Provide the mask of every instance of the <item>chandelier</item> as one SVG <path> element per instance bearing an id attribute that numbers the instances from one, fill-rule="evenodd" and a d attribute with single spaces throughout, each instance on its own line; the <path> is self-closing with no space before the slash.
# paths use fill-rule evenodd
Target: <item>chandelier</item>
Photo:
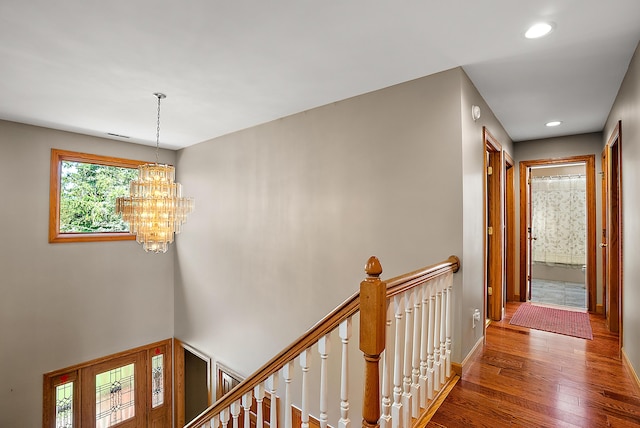
<path id="1" fill-rule="evenodd" d="M 156 138 L 156 162 L 140 165 L 138 169 L 138 179 L 130 182 L 130 196 L 116 198 L 116 213 L 121 214 L 124 221 L 129 223 L 130 232 L 136 235 L 136 241 L 142 244 L 145 251 L 156 253 L 166 253 L 169 244 L 174 241 L 174 234 L 180 233 L 182 224 L 186 223 L 187 215 L 194 210 L 194 199 L 187 197 L 183 197 L 181 184 L 175 182 L 175 167 L 159 163 L 160 102 L 167 96 L 161 93 L 154 93 L 158 100 Z"/>

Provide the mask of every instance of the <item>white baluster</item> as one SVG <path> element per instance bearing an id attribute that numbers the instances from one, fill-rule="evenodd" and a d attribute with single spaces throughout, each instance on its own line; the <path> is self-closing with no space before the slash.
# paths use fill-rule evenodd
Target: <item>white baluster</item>
<path id="1" fill-rule="evenodd" d="M 441 364 L 440 355 L 440 336 L 441 314 L 441 307 L 442 293 L 436 283 L 435 292 L 435 303 L 434 326 L 434 339 L 433 343 L 434 349 L 434 375 L 433 386 L 435 391 L 440 391 L 440 370 Z"/>
<path id="2" fill-rule="evenodd" d="M 420 335 L 421 331 L 420 326 L 421 317 L 420 310 L 421 302 L 419 289 L 413 288 L 411 291 L 414 308 L 413 318 L 414 324 L 413 322 L 412 357 L 412 381 L 411 392 L 412 402 L 411 406 L 412 410 L 412 418 L 418 418 L 420 411 L 420 396 L 421 392 L 419 383 L 420 369 Z"/>
<path id="3" fill-rule="evenodd" d="M 446 380 L 445 374 L 446 368 L 446 318 L 447 296 L 445 285 L 444 277 L 441 277 L 439 281 L 442 292 L 441 306 L 441 310 L 440 339 L 440 353 L 441 357 L 440 372 L 440 382 L 443 386 Z"/>
<path id="4" fill-rule="evenodd" d="M 408 292 L 404 293 L 405 325 L 404 348 L 403 379 L 403 393 L 402 397 L 403 411 L 403 421 L 406 427 L 411 425 L 412 411 L 411 382 L 411 373 L 413 328 L 413 310 L 412 293 Z"/>
<path id="5" fill-rule="evenodd" d="M 446 277 L 447 289 L 446 287 L 447 295 L 446 318 L 446 370 L 445 374 L 447 379 L 451 377 L 451 348 L 452 344 L 451 333 L 451 319 L 452 315 L 451 313 L 452 290 L 452 275 L 450 272 Z"/>
<path id="6" fill-rule="evenodd" d="M 270 411 L 269 428 L 278 428 L 278 422 L 277 399 L 278 377 L 277 373 L 269 376 L 266 382 L 267 387 L 269 395 L 270 403 Z"/>
<path id="7" fill-rule="evenodd" d="M 210 428 L 218 428 L 219 424 L 220 416 L 220 414 L 215 414 L 217 415 L 213 416 L 209 422 L 209 424 Z"/>
<path id="8" fill-rule="evenodd" d="M 250 428 L 250 411 L 252 403 L 253 396 L 251 391 L 250 391 L 242 395 L 242 407 L 244 411 L 244 419 L 243 424 L 244 428 Z"/>
<path id="9" fill-rule="evenodd" d="M 431 401 L 434 397 L 434 346 L 435 314 L 435 294 L 432 283 L 430 283 L 428 288 L 429 302 L 429 307 L 428 311 L 429 313 L 428 330 L 427 353 L 427 362 L 428 366 L 427 373 L 427 398 Z"/>
<path id="10" fill-rule="evenodd" d="M 393 382 L 394 384 L 393 393 L 394 401 L 392 405 L 392 428 L 401 428 L 405 426 L 402 419 L 402 405 L 401 401 L 402 393 L 402 351 L 401 340 L 403 332 L 403 314 L 402 297 L 398 295 L 394 296 L 395 334 L 394 368 Z"/>
<path id="11" fill-rule="evenodd" d="M 427 361 L 428 351 L 427 347 L 428 339 L 428 300 L 427 285 L 423 284 L 419 289 L 417 296 L 421 302 L 421 327 L 420 350 L 420 381 L 421 401 L 420 399 L 421 407 L 426 408 L 428 401 L 427 375 L 428 365 Z"/>
<path id="12" fill-rule="evenodd" d="M 230 419 L 230 415 L 229 408 L 226 408 L 220 412 L 220 419 L 222 428 L 226 428 L 228 427 L 228 423 Z"/>
<path id="13" fill-rule="evenodd" d="M 380 420 L 380 428 L 392 428 L 391 425 L 391 382 L 390 378 L 391 374 L 391 366 L 390 362 L 391 358 L 391 354 L 389 348 L 390 328 L 393 315 L 393 306 L 388 298 L 387 303 L 387 312 L 386 331 L 385 336 L 387 345 L 383 354 L 382 390 L 381 393 L 382 394 L 381 405 L 382 414 Z"/>
<path id="14" fill-rule="evenodd" d="M 290 362 L 285 364 L 282 371 L 285 384 L 285 404 L 284 408 L 285 414 L 285 428 L 292 428 L 292 403 L 291 384 L 293 376 L 294 368 L 294 362 Z M 275 407 L 275 403 L 272 403 L 272 406 Z"/>
<path id="15" fill-rule="evenodd" d="M 299 361 L 302 371 L 302 395 L 301 424 L 301 428 L 309 428 L 309 411 L 308 388 L 309 390 L 308 381 L 308 374 L 311 361 L 311 354 L 310 349 L 305 349 L 300 355 Z"/>
<path id="16" fill-rule="evenodd" d="M 265 395 L 265 387 L 263 382 L 254 387 L 254 394 L 256 401 L 256 428 L 263 428 L 264 426 L 263 406 L 263 402 Z"/>
<path id="17" fill-rule="evenodd" d="M 237 400 L 231 404 L 230 409 L 231 409 L 232 423 L 233 428 L 238 428 L 239 424 L 238 425 L 239 420 L 240 410 L 241 407 L 240 400 Z"/>
<path id="18" fill-rule="evenodd" d="M 341 399 L 340 410 L 341 415 L 338 426 L 340 428 L 350 428 L 348 391 L 348 378 L 349 374 L 348 369 L 348 363 L 349 359 L 348 346 L 352 331 L 351 327 L 352 321 L 350 317 L 339 325 L 339 335 L 342 344 L 341 375 L 341 382 L 340 395 Z"/>
<path id="19" fill-rule="evenodd" d="M 328 334 L 318 341 L 318 349 L 321 359 L 321 369 L 320 374 L 321 378 L 320 383 L 320 411 L 319 420 L 321 428 L 326 428 L 328 423 L 328 391 L 327 380 L 328 376 L 327 369 L 327 359 L 330 352 L 330 338 Z"/>

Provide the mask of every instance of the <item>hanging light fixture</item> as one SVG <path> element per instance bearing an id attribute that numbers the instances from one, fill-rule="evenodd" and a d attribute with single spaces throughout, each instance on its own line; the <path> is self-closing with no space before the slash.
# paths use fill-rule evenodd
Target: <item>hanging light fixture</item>
<path id="1" fill-rule="evenodd" d="M 180 233 L 182 224 L 186 223 L 187 215 L 194 210 L 194 202 L 192 198 L 182 196 L 182 185 L 175 182 L 175 167 L 159 163 L 160 102 L 167 96 L 161 93 L 154 93 L 158 100 L 156 138 L 156 162 L 140 165 L 138 169 L 138 179 L 130 182 L 130 196 L 116 198 L 116 213 L 121 214 L 124 221 L 129 223 L 130 232 L 136 235 L 136 241 L 142 244 L 145 251 L 157 253 L 166 253 L 169 244 L 174 241 L 174 234 Z"/>

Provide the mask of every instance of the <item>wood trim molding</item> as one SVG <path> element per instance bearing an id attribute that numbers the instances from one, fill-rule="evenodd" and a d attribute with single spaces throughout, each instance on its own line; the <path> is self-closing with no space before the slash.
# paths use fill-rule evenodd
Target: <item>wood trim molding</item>
<path id="1" fill-rule="evenodd" d="M 44 374 L 47 376 L 54 377 L 66 373 L 70 371 L 77 370 L 112 360 L 116 359 L 120 357 L 132 355 L 150 349 L 165 345 L 171 347 L 172 339 L 167 339 L 156 342 L 134 348 L 98 358 L 62 369 L 52 371 Z"/>
<path id="2" fill-rule="evenodd" d="M 182 342 L 178 338 L 173 338 L 174 366 L 173 374 L 174 380 L 174 390 L 175 422 L 177 426 L 185 426 L 185 416 L 186 412 L 185 405 L 185 371 L 184 350 Z"/>
<path id="3" fill-rule="evenodd" d="M 525 163 L 520 162 L 519 167 L 519 194 L 520 198 L 519 217 L 520 234 L 519 241 L 519 267 L 519 289 L 520 301 L 523 302 L 527 300 L 527 265 L 528 261 L 527 256 L 527 198 L 527 183 L 529 179 L 528 169 Z"/>
<path id="4" fill-rule="evenodd" d="M 144 161 L 134 160 L 91 154 L 55 149 L 51 149 L 50 172 L 49 209 L 49 228 L 48 233 L 49 243 L 78 242 L 115 241 L 136 239 L 135 235 L 128 232 L 88 233 L 60 233 L 60 193 L 61 163 L 64 161 L 83 163 L 88 163 L 105 166 L 111 166 L 134 169 L 143 164 L 148 163 Z"/>
<path id="5" fill-rule="evenodd" d="M 505 252 L 505 277 L 507 297 L 508 301 L 516 301 L 515 276 L 516 257 L 515 238 L 516 234 L 515 221 L 515 163 L 509 154 L 504 151 L 505 167 Z"/>
<path id="6" fill-rule="evenodd" d="M 426 427 L 439 408 L 445 400 L 460 378 L 459 374 L 451 377 L 443 387 L 439 390 L 437 394 L 434 398 L 429 404 L 427 409 L 418 420 L 414 422 L 411 426 L 416 427 Z"/>

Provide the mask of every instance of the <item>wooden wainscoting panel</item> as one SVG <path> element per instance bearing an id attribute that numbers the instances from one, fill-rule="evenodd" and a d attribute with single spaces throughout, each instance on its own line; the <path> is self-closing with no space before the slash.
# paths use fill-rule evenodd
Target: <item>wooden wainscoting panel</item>
<path id="1" fill-rule="evenodd" d="M 295 427 L 300 427 L 302 423 L 301 409 L 295 406 L 292 406 L 292 425 Z M 320 428 L 320 421 L 311 415 L 309 415 L 309 428 Z"/>

